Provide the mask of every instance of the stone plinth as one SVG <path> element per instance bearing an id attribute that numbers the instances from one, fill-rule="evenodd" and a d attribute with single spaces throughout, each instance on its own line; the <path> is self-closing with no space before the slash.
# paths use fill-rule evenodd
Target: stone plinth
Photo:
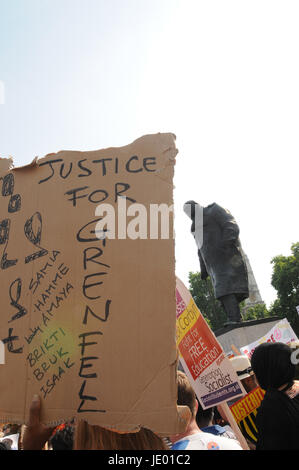
<path id="1" fill-rule="evenodd" d="M 271 330 L 273 326 L 281 320 L 281 318 L 277 317 L 264 318 L 266 319 L 246 321 L 235 325 L 228 325 L 214 332 L 225 353 L 231 353 L 233 344 L 238 350 L 239 349 L 257 340 L 263 336 L 269 331 Z"/>

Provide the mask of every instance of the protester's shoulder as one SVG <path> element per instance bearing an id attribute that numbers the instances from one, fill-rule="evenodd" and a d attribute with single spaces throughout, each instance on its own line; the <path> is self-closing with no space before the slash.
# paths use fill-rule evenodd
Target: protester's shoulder
<path id="1" fill-rule="evenodd" d="M 267 410 L 273 406 L 276 405 L 279 409 L 278 405 L 279 401 L 281 404 L 289 402 L 289 400 L 295 401 L 295 402 L 299 401 L 299 381 L 295 380 L 294 383 L 292 387 L 285 391 L 273 390 L 272 389 L 271 393 L 266 393 L 260 407 L 261 410 Z"/>
<path id="2" fill-rule="evenodd" d="M 219 450 L 242 450 L 242 448 L 241 446 L 236 440 L 229 437 L 226 437 L 222 435 L 220 436 L 214 436 L 212 437 L 216 437 L 216 443 L 219 448 Z M 210 449 L 212 447 L 211 441 L 210 440 L 208 445 Z"/>
<path id="3" fill-rule="evenodd" d="M 200 433 L 198 439 L 200 439 L 203 444 L 205 449 L 208 450 L 242 450 L 240 444 L 236 441 L 232 439 L 225 437 L 212 434 L 206 432 L 204 433 Z"/>
<path id="4" fill-rule="evenodd" d="M 282 392 L 277 390 L 266 394 L 258 410 L 257 417 L 257 424 L 261 427 L 270 429 L 274 432 L 284 427 L 288 426 L 290 419 L 290 413 L 286 413 L 286 409 L 290 409 L 291 413 L 295 413 L 294 415 L 298 420 L 299 395 L 297 386 L 293 387 L 286 392 Z"/>
<path id="5" fill-rule="evenodd" d="M 203 440 L 201 438 L 201 434 L 205 434 L 203 433 L 196 433 L 198 434 L 193 434 L 185 437 L 175 442 L 172 446 L 172 450 L 205 450 L 205 444 Z"/>
<path id="6" fill-rule="evenodd" d="M 277 401 L 277 396 L 273 396 L 272 394 L 266 393 L 258 409 L 257 415 L 257 419 L 262 420 L 260 419 L 267 420 L 268 415 L 272 421 L 273 412 L 275 408 L 276 418 L 279 413 L 284 413 L 284 407 L 280 405 L 281 406 L 277 406 L 278 400 Z"/>

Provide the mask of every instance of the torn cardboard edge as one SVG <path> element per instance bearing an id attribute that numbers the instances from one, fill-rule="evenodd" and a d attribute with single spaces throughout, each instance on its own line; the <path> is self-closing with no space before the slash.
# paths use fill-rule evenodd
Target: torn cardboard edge
<path id="1" fill-rule="evenodd" d="M 103 149 L 91 150 L 83 151 L 85 150 L 60 150 L 60 151 L 47 154 L 43 157 L 36 156 L 30 163 L 20 166 L 14 167 L 13 161 L 13 157 L 3 158 L 0 157 L 0 174 L 12 171 L 24 170 L 36 167 L 45 160 L 50 157 L 56 157 L 62 153 L 71 153 L 82 154 L 86 155 L 100 151 L 104 151 L 108 153 L 121 149 L 125 150 L 134 145 L 140 141 L 154 136 L 165 135 L 169 135 L 173 137 L 174 143 L 176 140 L 176 135 L 172 133 L 158 133 L 154 134 L 148 134 L 137 139 L 127 145 L 119 147 L 108 147 Z M 168 147 L 161 153 L 166 154 L 168 151 L 171 155 L 167 158 L 170 166 L 174 165 L 176 156 L 178 154 L 178 150 L 175 146 L 173 147 Z M 162 172 L 166 168 L 167 164 L 165 167 L 156 170 L 155 174 Z"/>
<path id="2" fill-rule="evenodd" d="M 13 158 L 11 157 L 7 157 L 9 158 L 0 158 L 0 174 L 6 173 L 12 170 L 13 168 Z"/>

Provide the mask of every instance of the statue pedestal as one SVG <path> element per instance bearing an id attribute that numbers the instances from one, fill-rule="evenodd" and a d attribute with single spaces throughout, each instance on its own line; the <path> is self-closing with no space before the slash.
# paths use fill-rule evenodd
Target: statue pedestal
<path id="1" fill-rule="evenodd" d="M 214 332 L 214 333 L 222 347 L 224 352 L 228 354 L 232 352 L 232 345 L 239 349 L 257 340 L 266 334 L 277 323 L 282 319 L 278 317 L 270 317 L 264 319 L 247 321 L 235 324 L 229 324 L 222 328 Z"/>

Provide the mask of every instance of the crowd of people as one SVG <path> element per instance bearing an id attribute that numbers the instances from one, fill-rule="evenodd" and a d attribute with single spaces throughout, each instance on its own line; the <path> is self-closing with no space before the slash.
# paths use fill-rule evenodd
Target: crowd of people
<path id="1" fill-rule="evenodd" d="M 178 393 L 177 404 L 190 407 L 191 416 L 184 433 L 162 437 L 148 429 L 142 428 L 136 433 L 120 433 L 89 424 L 81 420 L 64 423 L 54 428 L 45 426 L 40 420 L 41 401 L 38 396 L 34 396 L 31 404 L 28 423 L 24 426 L 9 424 L 2 426 L 2 436 L 0 444 L 0 450 L 20 449 L 25 450 L 143 450 L 244 450 L 237 436 L 215 407 L 203 410 L 185 373 L 178 369 L 177 374 Z M 250 361 L 245 355 L 231 359 L 247 394 L 258 385 L 265 391 L 265 396 L 257 412 L 256 423 L 258 433 L 256 445 L 249 445 L 249 450 L 299 450 L 299 383 L 296 366 L 291 358 L 293 350 L 284 343 L 263 343 L 256 348 Z M 14 440 L 17 435 L 18 441 Z"/>

